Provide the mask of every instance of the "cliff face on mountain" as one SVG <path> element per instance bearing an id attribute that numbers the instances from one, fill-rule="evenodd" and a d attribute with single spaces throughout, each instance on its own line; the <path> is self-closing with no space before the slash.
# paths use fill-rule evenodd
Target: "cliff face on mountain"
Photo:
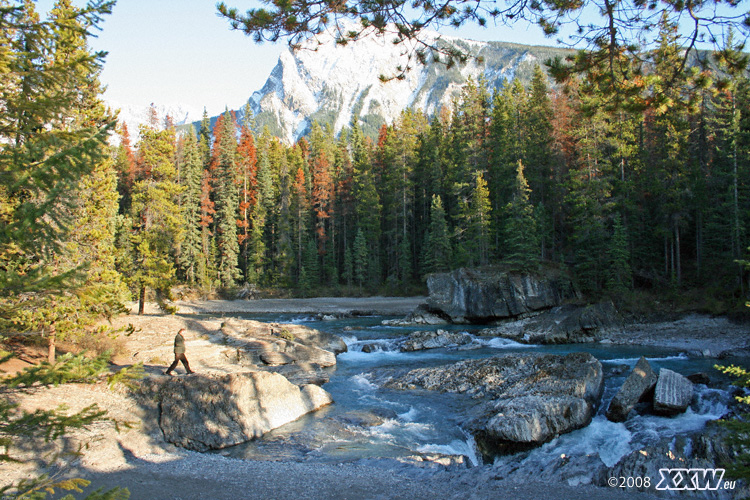
<path id="1" fill-rule="evenodd" d="M 497 42 L 481 42 L 449 37 L 439 37 L 438 33 L 428 32 L 423 35 L 424 41 L 441 46 L 454 46 L 470 55 L 467 63 L 449 68 L 429 57 L 426 65 L 419 64 L 408 58 L 415 48 L 413 43 L 394 45 L 390 36 L 369 35 L 343 45 L 337 45 L 332 33 L 325 33 L 307 42 L 296 50 L 283 52 L 264 86 L 249 98 L 257 133 L 267 126 L 271 133 L 291 143 L 307 133 L 315 120 L 323 126 L 329 124 L 336 133 L 351 124 L 353 116 L 357 118 L 365 134 L 375 135 L 380 125 L 392 123 L 404 109 L 412 108 L 431 115 L 460 95 L 462 87 L 470 77 L 476 82 L 483 77 L 490 89 L 497 88 L 516 77 L 528 82 L 536 65 L 556 56 L 564 56 L 568 51 L 556 48 Z M 380 77 L 391 77 L 406 66 L 411 66 L 402 79 L 383 81 Z M 238 118 L 243 119 L 243 110 L 237 110 Z"/>

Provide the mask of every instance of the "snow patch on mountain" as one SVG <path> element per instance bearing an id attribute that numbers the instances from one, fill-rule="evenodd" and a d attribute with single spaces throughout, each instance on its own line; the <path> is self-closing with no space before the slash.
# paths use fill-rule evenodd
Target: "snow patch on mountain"
<path id="1" fill-rule="evenodd" d="M 178 126 L 195 122 L 201 120 L 203 111 L 189 105 L 173 103 L 174 104 L 157 104 L 153 103 L 148 106 L 141 105 L 123 104 L 119 102 L 107 100 L 106 103 L 111 109 L 118 110 L 118 123 L 122 123 L 126 124 L 130 135 L 133 140 L 137 140 L 140 126 L 149 124 L 151 120 L 151 107 L 155 108 L 160 127 L 164 124 L 166 117 L 169 116 L 174 124 Z M 114 137 L 115 142 L 119 142 L 119 137 Z"/>

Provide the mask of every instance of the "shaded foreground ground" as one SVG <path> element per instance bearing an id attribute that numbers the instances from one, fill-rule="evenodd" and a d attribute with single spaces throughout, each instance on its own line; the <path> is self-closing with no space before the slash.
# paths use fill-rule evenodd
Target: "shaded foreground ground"
<path id="1" fill-rule="evenodd" d="M 404 499 L 408 500 L 471 499 L 518 500 L 523 499 L 546 500 L 586 499 L 591 500 L 646 499 L 655 497 L 645 493 L 587 486 L 573 487 L 558 484 L 526 483 L 522 484 L 484 477 L 481 468 L 458 471 L 442 470 L 425 470 L 391 461 L 375 461 L 339 464 L 319 464 L 284 462 L 258 462 L 240 461 L 213 455 L 190 455 L 179 460 L 155 464 L 135 459 L 128 464 L 134 468 L 106 474 L 90 474 L 80 471 L 92 480 L 92 486 L 126 485 L 130 490 L 132 499 L 176 500 L 201 499 L 224 500 L 248 499 L 303 500 L 366 500 Z"/>

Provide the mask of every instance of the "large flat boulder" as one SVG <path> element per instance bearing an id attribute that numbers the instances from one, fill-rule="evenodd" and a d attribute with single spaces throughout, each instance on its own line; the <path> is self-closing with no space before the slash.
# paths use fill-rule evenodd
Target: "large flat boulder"
<path id="1" fill-rule="evenodd" d="M 685 412 L 693 397 L 693 383 L 683 376 L 669 369 L 662 368 L 659 372 L 658 379 L 655 389 L 653 408 L 655 413 L 670 416 Z"/>
<path id="2" fill-rule="evenodd" d="M 643 355 L 636 364 L 634 368 L 610 403 L 605 416 L 611 421 L 616 422 L 621 422 L 625 421 L 630 411 L 635 408 L 636 404 L 643 400 L 651 394 L 657 383 L 657 376 L 646 359 Z"/>
<path id="3" fill-rule="evenodd" d="M 472 413 L 476 416 L 466 424 L 473 434 L 481 451 L 487 455 L 509 453 L 538 446 L 560 435 L 588 425 L 593 417 L 603 390 L 603 373 L 601 363 L 589 353 L 574 353 L 563 356 L 550 354 L 510 354 L 477 360 L 469 360 L 445 366 L 415 369 L 388 382 L 387 387 L 402 389 L 424 389 L 468 394 L 478 401 Z"/>
<path id="4" fill-rule="evenodd" d="M 449 273 L 438 273 L 428 276 L 427 281 L 429 296 L 427 303 L 428 308 L 448 317 L 453 323 L 479 323 L 514 317 L 557 306 L 567 299 L 574 298 L 576 293 L 571 281 L 562 275 L 550 276 L 510 273 L 491 268 L 473 269 L 462 268 Z"/>
<path id="5" fill-rule="evenodd" d="M 156 382 L 156 395 L 160 402 L 160 413 L 159 424 L 167 441 L 182 447 L 198 451 L 223 448 L 248 441 L 333 402 L 329 394 L 317 385 L 296 386 L 280 374 L 260 371 L 249 371 L 222 375 L 198 375 L 176 378 L 163 378 Z"/>

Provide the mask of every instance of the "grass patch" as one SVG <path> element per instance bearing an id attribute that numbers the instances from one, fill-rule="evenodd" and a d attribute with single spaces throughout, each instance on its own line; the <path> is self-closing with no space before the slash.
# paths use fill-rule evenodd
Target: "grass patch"
<path id="1" fill-rule="evenodd" d="M 282 329 L 279 335 L 282 339 L 292 342 L 295 341 L 295 336 L 287 329 Z"/>

